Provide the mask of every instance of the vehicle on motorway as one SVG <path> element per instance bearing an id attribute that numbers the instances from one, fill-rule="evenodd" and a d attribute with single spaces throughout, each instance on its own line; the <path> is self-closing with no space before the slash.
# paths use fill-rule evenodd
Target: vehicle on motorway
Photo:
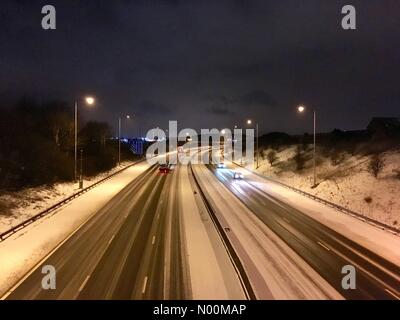
<path id="1" fill-rule="evenodd" d="M 221 162 L 217 164 L 217 168 L 221 169 L 219 168 L 225 168 L 226 167 L 225 163 Z"/>
<path id="2" fill-rule="evenodd" d="M 236 179 L 243 179 L 244 177 L 243 173 L 242 173 L 238 171 L 234 171 L 233 174 L 233 178 Z"/>
<path id="3" fill-rule="evenodd" d="M 170 166 L 167 164 L 160 164 L 159 168 L 159 172 L 162 173 L 169 173 L 171 170 Z"/>

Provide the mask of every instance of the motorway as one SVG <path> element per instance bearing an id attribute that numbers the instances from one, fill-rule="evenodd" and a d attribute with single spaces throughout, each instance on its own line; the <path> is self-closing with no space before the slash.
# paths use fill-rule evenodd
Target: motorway
<path id="1" fill-rule="evenodd" d="M 348 299 L 400 299 L 400 268 L 392 263 L 323 225 L 305 214 L 265 192 L 252 183 L 250 178 L 239 180 L 234 180 L 232 172 L 238 168 L 232 164 L 229 169 L 218 169 L 213 165 L 208 165 L 208 169 L 239 199 L 264 223 L 322 276 L 342 295 Z M 356 290 L 343 290 L 341 283 L 344 276 L 341 272 L 344 265 L 353 265 L 356 269 Z"/>
<path id="2" fill-rule="evenodd" d="M 200 248 L 202 242 L 201 237 L 187 245 L 187 238 L 199 230 L 197 226 L 192 226 L 191 235 L 184 230 L 192 220 L 182 209 L 182 196 L 188 199 L 187 192 L 198 197 L 192 186 L 185 185 L 183 193 L 180 184 L 182 170 L 188 170 L 187 166 L 178 165 L 170 174 L 160 174 L 157 166 L 152 166 L 131 182 L 109 202 L 51 252 L 10 290 L 5 298 L 14 300 L 23 299 L 192 299 L 193 294 L 190 270 L 196 270 L 189 263 L 189 257 L 195 262 L 193 248 L 190 256 L 186 251 L 189 246 Z M 280 269 L 291 270 L 300 277 L 299 284 L 288 283 L 297 294 L 293 297 L 332 299 L 342 296 L 347 299 L 400 299 L 400 268 L 392 263 L 316 221 L 300 211 L 260 189 L 247 177 L 243 180 L 233 180 L 232 170 L 237 168 L 232 165 L 230 169 L 217 169 L 212 165 L 196 165 L 194 172 L 208 171 L 213 181 L 208 181 L 197 173 L 197 179 L 204 181 L 200 184 L 212 184 L 221 189 L 221 194 L 228 193 L 247 208 L 245 212 L 231 201 L 231 205 L 237 208 L 235 215 L 244 228 L 248 228 L 250 223 L 261 224 L 293 250 L 298 258 L 282 258 L 280 253 L 268 253 L 267 241 L 257 243 L 260 261 L 270 261 L 279 256 L 277 261 L 297 264 L 301 260 L 308 267 L 284 266 Z M 226 279 L 221 281 L 234 298 L 244 297 L 239 279 L 233 270 L 241 269 L 220 249 L 228 246 L 216 243 L 225 241 L 215 235 L 206 240 L 212 242 L 211 247 L 221 247 L 214 253 L 204 255 L 204 266 L 212 265 L 214 270 L 220 268 Z M 357 290 L 344 290 L 341 285 L 342 267 L 349 264 L 355 266 L 357 273 Z M 56 290 L 43 290 L 41 284 L 43 277 L 41 270 L 43 265 L 53 265 L 57 271 Z M 267 283 L 251 280 L 258 298 L 269 299 L 276 297 Z M 251 261 L 244 242 L 240 244 L 242 252 L 238 254 L 240 260 L 247 253 L 247 260 Z M 260 269 L 254 271 L 261 280 L 265 272 Z M 209 219 L 202 211 L 201 220 L 206 224 Z M 228 230 L 231 239 L 237 230 Z M 213 202 L 215 211 L 222 204 Z M 332 294 L 329 288 L 333 288 L 338 294 Z M 199 207 L 191 201 L 192 208 Z M 192 211 L 193 218 L 199 213 Z M 324 281 L 314 279 L 316 275 Z M 204 282 L 206 289 L 211 287 Z M 285 295 L 283 290 L 282 297 L 292 296 Z M 259 291 L 256 286 L 263 287 Z"/>
<path id="3" fill-rule="evenodd" d="M 57 279 L 56 290 L 44 290 L 40 287 L 43 276 L 39 267 L 34 270 L 23 279 L 7 299 L 190 299 L 190 293 L 184 256 L 181 251 L 179 210 L 177 210 L 176 185 L 178 180 L 179 170 L 170 174 L 160 174 L 156 165 L 152 166 L 127 186 L 103 208 L 42 262 L 39 265 L 53 265 L 57 271 Z"/>

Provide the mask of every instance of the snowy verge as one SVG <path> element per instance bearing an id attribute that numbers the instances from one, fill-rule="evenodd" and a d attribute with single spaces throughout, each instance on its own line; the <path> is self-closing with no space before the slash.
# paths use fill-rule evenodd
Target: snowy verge
<path id="1" fill-rule="evenodd" d="M 80 227 L 129 183 L 147 169 L 150 165 L 146 162 L 142 162 L 130 167 L 72 201 L 58 210 L 23 229 L 6 240 L 0 243 L 0 296 L 6 293 L 23 275 L 27 273 L 53 250 L 60 243 L 72 233 Z"/>
<path id="2" fill-rule="evenodd" d="M 0 197 L 0 233 L 4 232 L 44 210 L 58 203 L 71 196 L 75 193 L 79 191 L 78 184 L 73 182 L 67 182 L 63 183 L 57 183 L 51 186 L 42 186 L 33 188 L 29 188 L 16 192 L 3 193 Z M 122 162 L 121 164 L 108 171 L 92 177 L 84 179 L 83 188 L 88 187 L 129 166 L 136 162 Z"/>
<path id="3" fill-rule="evenodd" d="M 276 153 L 277 159 L 272 166 L 267 159 L 260 161 L 260 165 L 256 172 L 288 185 L 361 214 L 366 217 L 390 226 L 400 229 L 400 187 L 400 150 L 391 150 L 381 154 L 383 166 L 377 177 L 373 176 L 369 167 L 371 156 L 365 155 L 352 155 L 345 153 L 340 153 L 340 160 L 336 163 L 329 157 L 319 153 L 317 160 L 317 180 L 318 184 L 317 188 L 312 188 L 312 179 L 313 173 L 311 160 L 306 161 L 304 169 L 296 171 L 296 163 L 294 159 L 296 152 L 296 146 L 290 146 Z M 273 149 L 267 149 L 263 154 L 268 154 Z"/>
<path id="4" fill-rule="evenodd" d="M 338 211 L 321 203 L 306 197 L 277 183 L 253 173 L 251 170 L 242 168 L 237 170 L 243 171 L 246 180 L 262 190 L 306 214 L 323 224 L 364 247 L 388 260 L 400 266 L 400 237 L 371 225 L 351 216 Z"/>

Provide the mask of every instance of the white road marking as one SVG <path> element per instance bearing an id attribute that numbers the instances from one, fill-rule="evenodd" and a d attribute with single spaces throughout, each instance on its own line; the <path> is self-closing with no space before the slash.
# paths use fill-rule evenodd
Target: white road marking
<path id="1" fill-rule="evenodd" d="M 144 279 L 144 281 L 142 290 L 142 294 L 144 294 L 146 290 L 148 278 L 147 275 Z"/>
<path id="2" fill-rule="evenodd" d="M 80 287 L 78 291 L 81 292 L 87 283 L 90 277 L 90 275 L 88 275 Z"/>
<path id="3" fill-rule="evenodd" d="M 59 242 L 57 246 L 41 259 L 31 270 L 26 273 L 24 277 L 7 292 L 2 296 L 1 295 L 0 300 L 4 300 L 16 290 L 23 282 L 41 266 L 51 255 L 55 252 L 75 234 L 98 212 L 95 212 L 92 214 L 79 225 L 75 231 L 74 231 L 63 240 Z"/>
<path id="4" fill-rule="evenodd" d="M 400 297 L 396 295 L 396 294 L 385 288 L 386 293 L 387 292 L 397 299 L 400 300 Z"/>
<path id="5" fill-rule="evenodd" d="M 152 241 L 152 245 L 154 245 L 155 241 L 155 236 L 153 236 Z"/>
<path id="6" fill-rule="evenodd" d="M 328 251 L 330 251 L 330 248 L 323 243 L 319 241 L 317 241 L 317 243 Z"/>
<path id="7" fill-rule="evenodd" d="M 290 220 L 289 220 L 285 217 L 283 217 L 283 220 L 290 224 Z"/>
<path id="8" fill-rule="evenodd" d="M 115 233 L 111 238 L 108 243 L 109 246 L 113 240 L 115 236 Z"/>

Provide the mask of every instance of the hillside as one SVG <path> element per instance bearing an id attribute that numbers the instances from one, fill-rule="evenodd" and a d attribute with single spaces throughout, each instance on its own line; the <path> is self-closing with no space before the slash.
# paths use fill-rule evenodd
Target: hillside
<path id="1" fill-rule="evenodd" d="M 390 225 L 398 227 L 400 223 L 400 149 L 393 149 L 380 154 L 383 166 L 377 177 L 373 175 L 369 166 L 374 155 L 359 154 L 354 155 L 344 152 L 334 155 L 318 150 L 317 171 L 317 187 L 311 188 L 313 181 L 312 158 L 312 145 L 303 146 L 289 145 L 275 150 L 276 160 L 271 166 L 267 156 L 273 149 L 263 149 L 262 158 L 258 172 L 279 181 L 350 209 L 371 218 Z M 298 166 L 299 162 L 295 156 L 301 154 L 300 170 Z"/>

